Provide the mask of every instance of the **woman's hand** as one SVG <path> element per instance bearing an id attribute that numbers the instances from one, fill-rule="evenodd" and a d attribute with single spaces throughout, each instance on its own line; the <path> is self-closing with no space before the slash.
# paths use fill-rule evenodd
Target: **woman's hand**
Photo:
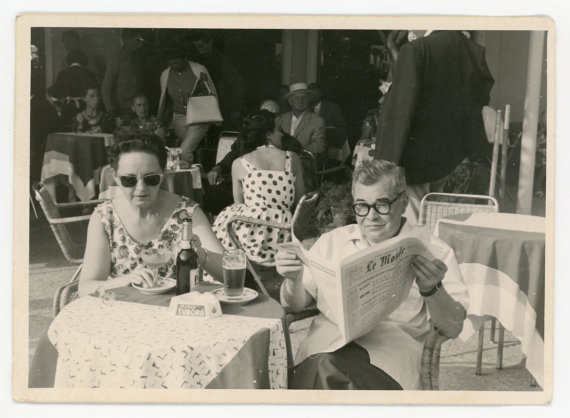
<path id="1" fill-rule="evenodd" d="M 141 266 L 130 273 L 124 276 L 123 276 L 128 283 L 129 284 L 135 284 L 144 288 L 153 288 L 154 270 Z"/>
<path id="2" fill-rule="evenodd" d="M 301 277 L 302 267 L 302 263 L 298 256 L 294 253 L 289 252 L 278 249 L 275 256 L 275 262 L 277 272 L 282 276 L 289 279 L 295 280 L 299 280 Z"/>
<path id="3" fill-rule="evenodd" d="M 206 258 L 206 250 L 204 249 L 200 239 L 198 236 L 194 234 L 190 240 L 190 244 L 194 249 L 195 250 L 198 257 L 198 265 L 202 267 L 205 262 Z"/>
<path id="4" fill-rule="evenodd" d="M 441 260 L 437 259 L 431 261 L 422 256 L 418 255 L 412 259 L 411 267 L 416 275 L 416 282 L 421 292 L 430 292 L 436 285 L 442 281 L 447 270 L 447 266 Z"/>

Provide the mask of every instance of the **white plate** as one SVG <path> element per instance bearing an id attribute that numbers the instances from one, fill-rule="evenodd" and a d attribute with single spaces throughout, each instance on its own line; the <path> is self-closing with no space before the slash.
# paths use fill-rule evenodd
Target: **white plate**
<path id="1" fill-rule="evenodd" d="M 165 293 L 175 287 L 176 287 L 176 280 L 170 278 L 166 278 L 162 280 L 164 280 L 164 284 L 163 285 L 159 287 L 147 288 L 134 284 L 132 284 L 133 287 L 143 293 L 148 294 L 158 294 Z"/>
<path id="2" fill-rule="evenodd" d="M 244 293 L 240 296 L 227 296 L 224 292 L 223 288 L 218 288 L 211 293 L 222 302 L 229 304 L 240 304 L 249 302 L 253 300 L 258 297 L 258 292 L 252 289 L 244 288 Z"/>

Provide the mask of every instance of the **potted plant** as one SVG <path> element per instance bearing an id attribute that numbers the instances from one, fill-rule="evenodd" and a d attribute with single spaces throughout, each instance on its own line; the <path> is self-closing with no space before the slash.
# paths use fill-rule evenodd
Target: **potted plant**
<path id="1" fill-rule="evenodd" d="M 319 191 L 319 200 L 317 205 L 315 217 L 316 224 L 321 233 L 327 232 L 337 227 L 356 222 L 354 213 L 352 209 L 352 197 L 351 182 L 346 182 L 339 184 L 328 181 L 323 182 Z"/>

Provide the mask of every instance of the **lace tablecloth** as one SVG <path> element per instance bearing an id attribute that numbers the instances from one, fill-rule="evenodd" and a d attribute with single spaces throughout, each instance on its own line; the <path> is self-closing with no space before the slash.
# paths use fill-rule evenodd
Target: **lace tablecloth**
<path id="1" fill-rule="evenodd" d="M 287 388 L 287 354 L 281 319 L 277 319 L 227 315 L 210 319 L 173 317 L 165 307 L 118 301 L 110 303 L 94 297 L 88 296 L 79 299 L 66 306 L 55 319 L 47 334 L 59 353 L 54 387 L 59 388 L 205 388 L 236 355 L 254 334 L 262 329 L 269 329 L 270 338 L 268 359 L 269 383 L 272 389 Z"/>

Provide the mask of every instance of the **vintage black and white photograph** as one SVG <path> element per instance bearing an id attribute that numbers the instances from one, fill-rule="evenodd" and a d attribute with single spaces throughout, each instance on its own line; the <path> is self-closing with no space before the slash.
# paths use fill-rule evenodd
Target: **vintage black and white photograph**
<path id="1" fill-rule="evenodd" d="M 27 217 L 14 226 L 19 232 L 15 246 L 30 256 L 16 270 L 14 317 L 26 332 L 15 333 L 14 397 L 26 401 L 372 403 L 545 403 L 552 397 L 553 162 L 554 22 L 547 18 L 352 18 L 286 19 L 173 16 L 83 16 L 24 15 L 17 18 L 17 79 L 16 146 L 16 202 Z"/>

